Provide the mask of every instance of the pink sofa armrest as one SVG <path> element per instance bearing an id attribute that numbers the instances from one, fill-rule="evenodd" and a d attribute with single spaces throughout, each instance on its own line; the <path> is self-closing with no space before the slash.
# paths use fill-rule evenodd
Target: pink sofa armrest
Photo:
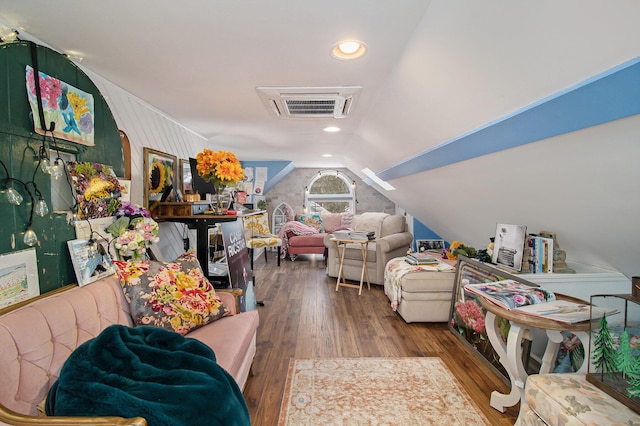
<path id="1" fill-rule="evenodd" d="M 237 315 L 240 311 L 239 306 L 239 302 L 238 298 L 242 295 L 242 289 L 216 289 L 216 294 L 228 308 L 230 312 L 230 315 Z"/>

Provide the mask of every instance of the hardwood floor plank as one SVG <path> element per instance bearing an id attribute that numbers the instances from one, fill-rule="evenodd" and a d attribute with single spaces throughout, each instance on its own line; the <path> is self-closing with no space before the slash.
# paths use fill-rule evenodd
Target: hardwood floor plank
<path id="1" fill-rule="evenodd" d="M 295 261 L 283 260 L 279 268 L 274 260 L 265 265 L 263 256 L 255 262 L 256 297 L 265 302 L 265 307 L 259 307 L 260 325 L 258 330 L 257 353 L 252 369 L 254 374 L 247 382 L 244 392 L 254 426 L 271 426 L 277 423 L 290 358 L 371 357 L 400 357 L 439 356 L 493 425 L 512 425 L 517 417 L 519 406 L 512 407 L 503 414 L 489 406 L 490 393 L 495 390 L 506 392 L 509 387 L 461 343 L 449 330 L 447 324 L 405 323 L 399 315 L 391 310 L 388 299 L 381 286 L 372 286 L 370 291 L 364 288 L 360 297 L 357 289 L 345 288 L 335 291 L 335 279 L 326 276 L 322 256 L 301 256 Z"/>

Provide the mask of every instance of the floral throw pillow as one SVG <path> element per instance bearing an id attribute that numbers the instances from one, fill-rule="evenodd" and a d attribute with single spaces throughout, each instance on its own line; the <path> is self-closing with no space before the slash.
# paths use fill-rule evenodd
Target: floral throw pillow
<path id="1" fill-rule="evenodd" d="M 130 305 L 130 309 L 134 322 L 138 325 L 148 325 L 160 327 L 185 335 L 191 330 L 203 326 L 228 314 L 229 310 L 217 296 L 213 287 L 203 274 L 194 252 L 189 252 L 182 255 L 172 262 L 133 260 L 128 262 L 117 260 L 113 262 L 126 298 Z"/>
<path id="2" fill-rule="evenodd" d="M 322 218 L 319 214 L 312 214 L 310 215 L 300 215 L 297 220 L 302 223 L 306 225 L 316 229 L 320 233 L 325 232 L 324 226 Z"/>

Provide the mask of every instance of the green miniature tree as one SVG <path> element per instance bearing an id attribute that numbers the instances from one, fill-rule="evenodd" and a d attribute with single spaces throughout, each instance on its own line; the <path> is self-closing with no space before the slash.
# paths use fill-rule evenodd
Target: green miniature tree
<path id="1" fill-rule="evenodd" d="M 593 343 L 594 350 L 593 351 L 592 357 L 596 370 L 600 370 L 602 376 L 607 372 L 611 377 L 616 370 L 616 355 L 613 340 L 609 331 L 606 315 L 603 316 L 599 323 L 599 327 L 596 333 L 595 339 Z"/>
<path id="2" fill-rule="evenodd" d="M 629 382 L 629 386 L 627 389 L 628 396 L 632 398 L 636 397 L 640 397 L 640 377 L 634 377 L 636 378 L 632 378 Z M 640 357 L 639 357 L 637 358 L 636 359 L 636 363 L 640 363 Z"/>
<path id="3" fill-rule="evenodd" d="M 636 357 L 633 355 L 630 344 L 627 330 L 625 329 L 620 338 L 620 344 L 619 349 L 616 355 L 616 364 L 619 370 L 622 374 L 623 379 L 627 379 L 627 375 L 631 379 L 639 377 L 640 372 Z"/>

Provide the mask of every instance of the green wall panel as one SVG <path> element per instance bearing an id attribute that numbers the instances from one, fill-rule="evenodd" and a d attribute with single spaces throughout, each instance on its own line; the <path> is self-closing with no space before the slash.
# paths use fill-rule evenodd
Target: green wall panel
<path id="1" fill-rule="evenodd" d="M 42 136 L 35 133 L 32 115 L 26 94 L 25 69 L 27 65 L 33 66 L 29 42 L 16 42 L 0 45 L 0 157 L 7 167 L 11 176 L 26 182 L 33 179 L 43 195 L 51 210 L 51 190 L 50 177 L 39 170 L 33 175 L 38 162 L 37 155 L 43 140 Z M 89 147 L 58 139 L 58 145 L 61 150 L 74 153 L 79 161 L 91 161 L 111 165 L 118 176 L 124 176 L 124 165 L 121 142 L 116 123 L 107 104 L 97 88 L 86 74 L 63 55 L 43 46 L 37 46 L 39 70 L 94 96 L 95 146 Z M 44 217 L 34 215 L 32 227 L 40 239 L 36 248 L 41 292 L 51 291 L 76 280 L 67 247 L 67 241 L 76 237 L 73 226 L 67 222 L 67 215 L 63 213 L 51 213 Z M 18 183 L 15 187 L 23 195 L 24 201 L 19 207 L 7 203 L 4 193 L 0 194 L 0 254 L 27 248 L 22 242 L 31 206 L 27 192 Z M 47 145 L 51 147 L 52 138 L 47 136 Z M 0 170 L 0 180 L 5 178 L 4 170 Z"/>

